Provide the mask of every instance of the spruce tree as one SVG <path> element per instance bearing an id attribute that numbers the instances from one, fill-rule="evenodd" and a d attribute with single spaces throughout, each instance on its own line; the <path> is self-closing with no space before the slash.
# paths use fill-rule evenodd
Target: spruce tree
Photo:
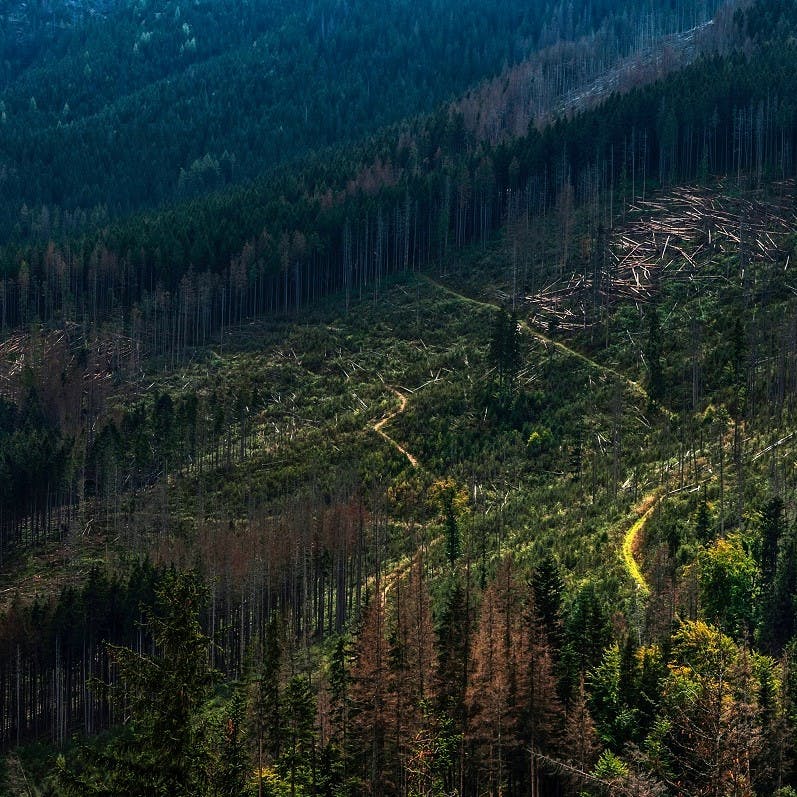
<path id="1" fill-rule="evenodd" d="M 448 496 L 445 501 L 445 534 L 446 554 L 450 564 L 454 565 L 461 552 L 461 537 L 459 527 L 455 513 L 451 496 Z"/>
<path id="2" fill-rule="evenodd" d="M 100 753 L 85 751 L 78 767 L 61 769 L 60 780 L 66 794 L 84 797 L 95 795 L 125 795 L 129 797 L 192 797 L 208 792 L 211 764 L 206 725 L 201 720 L 202 709 L 217 675 L 208 665 L 208 639 L 202 632 L 199 622 L 199 611 L 205 599 L 205 589 L 197 574 L 171 570 L 165 574 L 158 588 L 156 609 L 149 614 L 147 623 L 155 645 L 155 655 L 148 655 L 123 647 L 110 647 L 109 651 L 119 674 L 118 682 L 110 690 L 110 696 L 129 719 L 119 736 Z"/>
<path id="3" fill-rule="evenodd" d="M 780 542 L 778 559 L 773 588 L 771 606 L 765 619 L 763 635 L 773 652 L 781 652 L 789 641 L 797 634 L 797 527 L 792 526 L 784 535 Z"/>
<path id="4" fill-rule="evenodd" d="M 215 765 L 213 770 L 211 794 L 215 797 L 242 797 L 251 766 L 245 731 L 246 697 L 241 688 L 236 688 L 232 696 L 221 715 L 222 727 L 217 744 Z"/>
<path id="5" fill-rule="evenodd" d="M 647 385 L 650 407 L 659 405 L 664 397 L 663 350 L 662 334 L 658 309 L 654 304 L 650 309 L 647 316 L 648 326 L 648 334 L 645 355 L 647 363 L 648 376 Z"/>
<path id="6" fill-rule="evenodd" d="M 284 700 L 286 712 L 283 751 L 280 761 L 280 767 L 284 780 L 288 783 L 291 797 L 299 793 L 304 794 L 315 785 L 315 762 L 314 725 L 316 713 L 315 699 L 308 677 L 301 675 L 296 675 L 290 679 L 285 689 Z"/>

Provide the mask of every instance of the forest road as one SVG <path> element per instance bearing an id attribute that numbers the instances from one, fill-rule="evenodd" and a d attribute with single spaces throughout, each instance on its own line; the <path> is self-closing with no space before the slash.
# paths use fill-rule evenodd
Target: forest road
<path id="1" fill-rule="evenodd" d="M 419 464 L 418 460 L 394 439 L 384 431 L 384 427 L 392 420 L 404 412 L 406 409 L 408 401 L 406 396 L 394 387 L 388 386 L 389 388 L 399 400 L 399 407 L 393 412 L 383 418 L 372 426 L 373 431 L 380 436 L 403 455 L 407 458 L 413 468 L 418 468 Z"/>
<path id="2" fill-rule="evenodd" d="M 647 401 L 648 395 L 644 387 L 624 374 L 611 367 L 601 363 L 559 341 L 553 339 L 534 329 L 525 320 L 519 320 L 519 327 L 545 345 L 554 347 L 567 356 L 579 360 L 593 369 L 616 378 L 628 386 L 630 390 Z M 485 309 L 496 310 L 502 310 L 500 305 L 472 298 L 461 293 L 437 281 L 426 275 L 419 276 L 430 284 L 462 301 Z"/>
<path id="3" fill-rule="evenodd" d="M 660 498 L 658 491 L 645 496 L 637 509 L 637 513 L 641 513 L 625 534 L 622 546 L 622 558 L 629 575 L 643 594 L 647 596 L 651 592 L 634 556 L 638 538 L 658 505 Z M 583 362 L 593 369 L 618 379 L 622 382 L 633 392 L 648 401 L 648 394 L 644 387 L 620 372 L 595 360 L 563 343 L 552 339 L 529 326 L 527 322 L 520 320 L 519 327 L 546 345 L 555 347 L 565 355 Z M 422 279 L 441 290 L 465 302 L 486 309 L 501 310 L 499 305 L 469 297 L 425 275 L 421 275 Z"/>

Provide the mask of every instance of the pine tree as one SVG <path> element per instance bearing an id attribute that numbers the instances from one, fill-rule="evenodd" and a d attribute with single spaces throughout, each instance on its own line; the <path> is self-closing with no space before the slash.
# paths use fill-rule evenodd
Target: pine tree
<path id="1" fill-rule="evenodd" d="M 319 793 L 330 793 L 338 789 L 343 789 L 348 782 L 352 756 L 350 734 L 351 686 L 349 641 L 345 635 L 340 635 L 335 639 L 326 674 L 326 688 L 322 692 L 319 700 L 321 719 L 323 748 L 320 752 L 319 771 Z M 324 718 L 324 704 L 321 700 L 325 694 L 327 699 L 327 716 Z M 323 726 L 325 718 L 329 727 Z"/>
<path id="2" fill-rule="evenodd" d="M 777 564 L 779 544 L 783 531 L 783 514 L 784 504 L 780 496 L 772 496 L 763 508 L 761 520 L 761 539 L 759 561 L 762 591 L 768 596 L 773 586 Z"/>
<path id="3" fill-rule="evenodd" d="M 774 794 L 783 784 L 786 765 L 786 757 L 791 737 L 785 712 L 782 690 L 777 689 L 776 674 L 766 660 L 759 668 L 759 686 L 757 698 L 758 708 L 758 718 L 761 728 L 761 744 L 752 767 L 757 794 Z"/>
<path id="4" fill-rule="evenodd" d="M 464 698 L 468 675 L 468 649 L 469 633 L 466 600 L 466 589 L 458 577 L 448 591 L 441 614 L 438 629 L 438 660 L 441 709 L 447 711 L 461 722 L 464 717 Z"/>
<path id="5" fill-rule="evenodd" d="M 711 530 L 710 521 L 710 517 L 706 495 L 706 491 L 704 486 L 699 502 L 697 512 L 695 519 L 695 536 L 698 542 L 702 544 L 708 543 L 710 539 L 709 535 Z"/>
<path id="6" fill-rule="evenodd" d="M 648 373 L 647 386 L 650 406 L 660 405 L 664 397 L 663 348 L 662 334 L 658 309 L 655 304 L 650 307 L 647 315 L 648 331 L 645 355 Z"/>
<path id="7" fill-rule="evenodd" d="M 412 740 L 423 736 L 432 720 L 430 708 L 437 699 L 437 654 L 431 615 L 430 599 L 424 577 L 422 560 L 417 559 L 413 562 L 408 579 L 400 583 L 395 591 L 395 624 L 392 630 L 389 649 L 390 667 L 389 689 L 386 704 L 386 718 L 394 751 L 401 770 L 396 772 L 396 782 L 405 782 L 407 775 L 407 765 L 414 752 Z"/>
<path id="8" fill-rule="evenodd" d="M 562 609 L 563 605 L 564 583 L 561 571 L 561 567 L 549 550 L 544 555 L 535 568 L 532 577 L 532 583 L 534 603 L 552 649 L 552 654 L 555 659 L 562 644 L 563 638 Z"/>
<path id="9" fill-rule="evenodd" d="M 522 738 L 521 719 L 524 706 L 519 698 L 519 658 L 521 654 L 520 635 L 522 605 L 521 594 L 510 561 L 505 561 L 484 593 L 477 630 L 474 636 L 472 655 L 472 673 L 467 686 L 466 703 L 468 710 L 468 735 L 477 750 L 481 767 L 493 793 L 500 793 L 505 789 L 511 768 L 511 760 L 519 752 Z"/>
<path id="10" fill-rule="evenodd" d="M 85 753 L 83 764 L 78 770 L 62 768 L 61 779 L 65 792 L 78 796 L 124 794 L 133 797 L 192 797 L 207 791 L 212 767 L 209 741 L 201 717 L 201 709 L 217 676 L 208 666 L 208 638 L 202 633 L 199 622 L 199 611 L 205 599 L 205 590 L 197 574 L 172 571 L 165 573 L 157 592 L 157 608 L 148 615 L 148 625 L 155 644 L 156 655 L 145 655 L 128 648 L 112 647 L 108 650 L 118 669 L 119 683 L 111 689 L 112 697 L 129 719 L 121 736 L 98 754 Z"/>
<path id="11" fill-rule="evenodd" d="M 495 313 L 491 334 L 490 347 L 490 360 L 497 373 L 499 386 L 504 391 L 511 390 L 521 365 L 520 342 L 517 316 L 502 309 Z"/>
<path id="12" fill-rule="evenodd" d="M 782 590 L 785 585 L 784 580 L 778 578 L 779 563 L 785 563 L 779 553 L 784 534 L 783 513 L 784 504 L 781 498 L 775 495 L 764 506 L 761 519 L 761 535 L 757 558 L 760 574 L 760 585 L 761 599 L 760 620 L 761 642 L 770 653 L 778 653 L 789 637 L 788 619 L 783 616 L 783 599 Z M 788 538 L 783 541 L 786 547 L 789 543 Z M 785 620 L 786 627 L 782 626 Z"/>
<path id="13" fill-rule="evenodd" d="M 258 730 L 264 752 L 274 761 L 278 760 L 281 754 L 283 741 L 285 737 L 285 727 L 286 719 L 282 696 L 283 647 L 281 622 L 274 616 L 267 626 L 261 668 L 257 704 L 257 712 Z"/>
<path id="14" fill-rule="evenodd" d="M 288 783 L 291 797 L 295 797 L 297 791 L 303 794 L 315 785 L 315 744 L 314 727 L 316 712 L 315 700 L 308 677 L 301 675 L 296 675 L 290 679 L 285 690 L 284 698 L 286 713 L 284 732 L 283 752 L 279 763 L 283 777 Z"/>
<path id="15" fill-rule="evenodd" d="M 385 769 L 386 721 L 385 712 L 387 700 L 388 668 L 384 613 L 381 594 L 377 594 L 365 609 L 362 626 L 355 645 L 354 663 L 351 672 L 351 724 L 353 747 L 356 751 L 362 781 L 372 794 L 381 796 L 385 791 Z"/>
<path id="16" fill-rule="evenodd" d="M 571 764 L 576 772 L 590 772 L 597 759 L 600 748 L 598 736 L 589 709 L 584 677 L 581 676 L 572 702 L 567 706 L 562 744 L 562 757 Z"/>
<path id="17" fill-rule="evenodd" d="M 241 797 L 250 774 L 251 768 L 250 756 L 245 731 L 246 699 L 244 692 L 241 688 L 236 688 L 222 715 L 222 730 L 216 751 L 216 759 L 211 778 L 211 797 Z"/>
<path id="18" fill-rule="evenodd" d="M 797 524 L 793 524 L 781 537 L 770 607 L 765 619 L 762 635 L 770 650 L 776 653 L 782 652 L 789 641 L 797 635 Z"/>
<path id="19" fill-rule="evenodd" d="M 466 722 L 465 696 L 470 664 L 470 621 L 467 604 L 468 592 L 458 574 L 446 595 L 437 630 L 438 671 L 437 680 L 439 685 L 437 709 L 444 722 L 449 717 L 452 733 L 464 730 Z M 463 749 L 460 743 L 460 757 L 452 757 L 446 770 L 441 773 L 446 793 L 450 793 L 458 786 L 463 765 Z"/>
<path id="20" fill-rule="evenodd" d="M 536 754 L 540 752 L 551 753 L 555 751 L 560 740 L 563 727 L 564 712 L 557 695 L 551 652 L 544 626 L 536 610 L 532 591 L 528 589 L 518 637 L 518 700 L 522 708 L 522 723 L 523 747 L 530 751 L 529 768 L 524 767 L 530 781 L 530 790 L 532 797 L 541 794 L 541 774 L 538 770 Z"/>
<path id="21" fill-rule="evenodd" d="M 445 501 L 445 533 L 446 553 L 448 560 L 451 565 L 455 564 L 461 553 L 461 540 L 459 526 L 454 510 L 453 502 L 450 498 Z"/>

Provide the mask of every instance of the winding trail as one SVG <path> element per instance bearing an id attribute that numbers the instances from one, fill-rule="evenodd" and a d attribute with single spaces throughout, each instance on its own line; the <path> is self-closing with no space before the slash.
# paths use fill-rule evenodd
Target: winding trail
<path id="1" fill-rule="evenodd" d="M 518 324 L 521 329 L 540 341 L 546 346 L 551 346 L 557 349 L 567 356 L 578 360 L 593 369 L 612 376 L 624 383 L 635 393 L 647 401 L 649 397 L 644 387 L 624 374 L 610 366 L 601 363 L 559 341 L 553 339 L 533 328 L 525 320 L 519 320 Z M 493 311 L 502 309 L 500 305 L 493 303 L 475 299 L 459 292 L 442 283 L 438 282 L 427 275 L 419 275 L 427 282 L 452 296 L 472 305 Z"/>
<path id="2" fill-rule="evenodd" d="M 661 492 L 658 490 L 646 495 L 634 511 L 640 516 L 625 533 L 621 549 L 622 559 L 630 576 L 640 592 L 646 596 L 650 594 L 650 589 L 634 556 L 639 537 L 661 500 Z M 547 346 L 552 346 L 564 354 L 585 364 L 593 369 L 612 376 L 624 383 L 636 394 L 647 401 L 649 397 L 644 387 L 624 374 L 611 367 L 601 363 L 559 341 L 552 339 L 531 327 L 526 321 L 520 320 L 519 327 Z M 459 292 L 425 275 L 420 275 L 426 282 L 468 304 L 493 311 L 502 309 L 499 305 L 475 299 Z"/>
<path id="3" fill-rule="evenodd" d="M 650 593 L 650 588 L 641 571 L 634 555 L 640 534 L 644 529 L 660 502 L 661 498 L 659 492 L 652 492 L 645 496 L 642 501 L 635 509 L 635 513 L 639 514 L 637 520 L 629 527 L 624 536 L 621 552 L 623 561 L 629 574 L 635 583 L 639 592 L 646 598 Z"/>
<path id="4" fill-rule="evenodd" d="M 373 431 L 380 436 L 404 456 L 405 456 L 413 468 L 418 468 L 419 464 L 418 460 L 394 439 L 385 432 L 384 428 L 387 424 L 406 410 L 408 401 L 406 396 L 394 387 L 388 386 L 389 388 L 399 400 L 399 407 L 394 411 L 383 418 L 372 426 Z"/>

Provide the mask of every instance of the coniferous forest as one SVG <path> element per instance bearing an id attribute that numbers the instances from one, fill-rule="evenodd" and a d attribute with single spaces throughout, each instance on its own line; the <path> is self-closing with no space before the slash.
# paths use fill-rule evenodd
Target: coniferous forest
<path id="1" fill-rule="evenodd" d="M 194 0 L 0 0 L 0 795 L 247 797 L 279 796 L 794 797 L 797 788 L 797 245 L 797 2 L 769 0 L 644 2 L 409 0 Z"/>

